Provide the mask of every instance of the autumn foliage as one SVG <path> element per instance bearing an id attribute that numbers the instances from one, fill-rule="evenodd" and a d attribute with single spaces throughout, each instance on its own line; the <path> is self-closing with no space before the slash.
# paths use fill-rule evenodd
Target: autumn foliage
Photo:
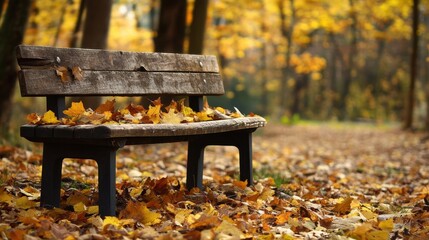
<path id="1" fill-rule="evenodd" d="M 70 107 L 62 112 L 67 116 L 59 120 L 51 110 L 47 111 L 41 117 L 36 113 L 27 114 L 27 123 L 38 125 L 61 124 L 68 125 L 91 124 L 125 124 L 129 123 L 136 124 L 174 124 L 196 122 L 245 117 L 237 108 L 235 112 L 220 107 L 212 108 L 206 103 L 202 111 L 198 112 L 194 112 L 191 108 L 185 105 L 185 98 L 177 102 L 173 100 L 169 105 L 164 108 L 159 97 L 146 109 L 141 105 L 131 103 L 124 108 L 115 110 L 115 100 L 108 100 L 99 106 L 94 110 L 85 108 L 82 102 L 72 102 Z M 252 112 L 249 116 L 256 116 Z"/>
<path id="2" fill-rule="evenodd" d="M 249 187 L 243 182 L 237 180 L 238 166 L 237 152 L 230 148 L 210 148 L 206 149 L 203 190 L 185 188 L 186 162 L 186 145 L 179 143 L 167 145 L 131 146 L 120 151 L 117 160 L 117 216 L 102 218 L 98 215 L 97 167 L 94 161 L 78 159 L 64 161 L 60 208 L 46 209 L 39 207 L 40 193 L 41 155 L 14 147 L 0 146 L 0 234 L 10 239 L 32 238 L 55 239 L 212 239 L 364 239 L 368 240 L 399 239 L 427 239 L 429 235 L 429 190 L 427 183 L 429 172 L 426 162 L 429 146 L 427 141 L 420 141 L 422 135 L 406 133 L 395 130 L 379 130 L 365 127 L 315 126 L 280 127 L 271 125 L 263 129 L 263 134 L 254 138 L 256 143 L 254 151 L 255 185 Z"/>

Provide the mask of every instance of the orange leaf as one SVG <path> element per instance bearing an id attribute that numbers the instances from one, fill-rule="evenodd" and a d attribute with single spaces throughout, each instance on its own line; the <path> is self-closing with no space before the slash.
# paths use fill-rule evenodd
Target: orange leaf
<path id="1" fill-rule="evenodd" d="M 278 225 L 282 225 L 288 221 L 290 216 L 291 216 L 292 212 L 284 212 L 282 213 L 276 217 L 276 224 Z"/>
<path id="2" fill-rule="evenodd" d="M 247 180 L 245 181 L 235 181 L 234 180 L 233 185 L 241 189 L 245 189 L 247 186 Z"/>
<path id="3" fill-rule="evenodd" d="M 105 100 L 107 101 L 96 108 L 98 109 L 95 109 L 95 112 L 98 113 L 103 114 L 101 113 L 108 112 L 114 112 L 114 109 L 115 99 L 111 100 Z"/>
<path id="4" fill-rule="evenodd" d="M 35 124 L 41 123 L 40 122 L 41 118 L 38 114 L 34 113 L 30 113 L 32 114 L 28 114 L 26 118 L 28 123 Z"/>
<path id="5" fill-rule="evenodd" d="M 83 105 L 82 101 L 78 102 L 72 102 L 72 106 L 66 110 L 63 111 L 63 113 L 70 117 L 78 117 L 85 112 L 85 109 Z"/>

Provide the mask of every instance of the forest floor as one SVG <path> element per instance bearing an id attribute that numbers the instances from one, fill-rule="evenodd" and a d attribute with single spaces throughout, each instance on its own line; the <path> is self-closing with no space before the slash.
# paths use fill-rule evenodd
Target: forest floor
<path id="1" fill-rule="evenodd" d="M 61 193 L 61 209 L 44 209 L 39 207 L 41 162 L 40 146 L 34 146 L 31 151 L 9 146 L 0 146 L 0 236 L 5 239 L 35 239 L 39 238 L 78 239 L 142 238 L 147 239 L 391 239 L 429 239 L 429 143 L 423 134 L 406 132 L 395 129 L 356 125 L 334 125 L 330 124 L 287 126 L 270 124 L 265 128 L 257 131 L 253 140 L 255 185 L 250 187 L 238 180 L 238 151 L 231 147 L 209 147 L 206 151 L 204 170 L 204 189 L 187 191 L 184 186 L 186 167 L 186 145 L 182 143 L 127 147 L 119 151 L 117 159 L 117 181 L 118 217 L 100 218 L 97 214 L 97 165 L 91 160 L 65 160 L 63 167 L 63 189 Z"/>

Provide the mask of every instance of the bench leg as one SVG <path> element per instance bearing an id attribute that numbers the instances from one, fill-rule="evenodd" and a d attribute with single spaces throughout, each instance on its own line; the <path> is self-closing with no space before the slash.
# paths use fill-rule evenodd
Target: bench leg
<path id="1" fill-rule="evenodd" d="M 102 217 L 107 216 L 116 216 L 116 150 L 107 150 L 96 154 L 99 155 L 95 157 L 98 166 L 99 184 L 99 213 Z"/>
<path id="2" fill-rule="evenodd" d="M 247 181 L 248 186 L 253 185 L 253 176 L 252 155 L 252 133 L 245 132 L 239 135 L 242 135 L 239 137 L 238 142 L 236 145 L 239 151 L 240 176 L 240 180 L 243 181 Z"/>
<path id="3" fill-rule="evenodd" d="M 202 189 L 203 170 L 204 154 L 204 149 L 206 145 L 201 143 L 202 142 L 194 141 L 189 141 L 188 144 L 188 149 L 187 170 L 186 185 L 187 189 L 191 189 L 195 187 Z"/>
<path id="4" fill-rule="evenodd" d="M 42 173 L 41 195 L 40 206 L 48 208 L 59 207 L 60 203 L 61 176 L 63 156 L 57 152 L 56 145 L 52 145 L 45 143 L 43 147 Z"/>
<path id="5" fill-rule="evenodd" d="M 204 153 L 204 149 L 206 146 L 213 145 L 234 146 L 238 148 L 240 157 L 239 163 L 240 165 L 240 181 L 247 181 L 248 186 L 253 185 L 252 149 L 252 131 L 247 130 L 245 131 L 238 131 L 222 133 L 207 135 L 202 138 L 189 141 L 188 146 L 187 174 L 186 185 L 188 189 L 195 187 L 202 188 L 203 169 Z"/>
<path id="6" fill-rule="evenodd" d="M 58 144 L 44 143 L 42 169 L 42 179 L 41 202 L 41 207 L 59 207 L 60 203 L 61 175 L 62 162 L 65 157 L 92 159 L 96 161 L 98 166 L 99 182 L 99 213 L 102 217 L 107 216 L 116 216 L 116 153 L 117 147 L 87 146 L 83 145 L 63 144 Z"/>

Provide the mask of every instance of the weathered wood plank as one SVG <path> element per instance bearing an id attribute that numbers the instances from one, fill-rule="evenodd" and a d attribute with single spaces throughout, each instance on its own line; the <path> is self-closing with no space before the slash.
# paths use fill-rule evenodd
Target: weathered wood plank
<path id="1" fill-rule="evenodd" d="M 100 95 L 123 96 L 130 96 L 152 94 L 187 95 L 220 95 L 224 94 L 223 82 L 219 73 L 186 73 L 164 72 L 135 72 L 113 71 L 82 71 L 83 80 L 70 80 L 67 82 L 62 82 L 60 77 L 56 75 L 55 70 L 49 69 L 38 70 L 34 69 L 22 69 L 19 75 L 20 87 L 22 96 L 41 96 L 52 95 L 67 96 Z"/>
<path id="2" fill-rule="evenodd" d="M 88 125 L 68 126 L 66 127 L 58 125 L 54 126 L 41 126 L 25 125 L 21 128 L 21 137 L 40 138 L 53 138 L 57 137 L 61 138 L 86 139 L 124 138 L 153 137 L 171 137 L 186 136 L 210 134 L 224 132 L 246 129 L 251 129 L 266 126 L 266 120 L 260 117 L 245 117 L 241 118 L 193 123 L 177 124 L 133 124 L 111 125 Z M 31 131 L 31 127 L 37 130 L 35 131 Z M 70 131 L 74 131 L 71 136 Z M 24 128 L 27 131 L 22 131 Z M 45 134 L 48 132 L 52 134 Z M 66 130 L 67 134 L 64 134 Z"/>
<path id="3" fill-rule="evenodd" d="M 18 62 L 22 68 L 38 67 L 43 66 L 47 67 L 55 65 L 69 67 L 78 66 L 82 69 L 87 70 L 96 70 L 145 71 L 162 71 L 207 72 L 219 72 L 217 61 L 215 56 L 168 53 L 147 53 L 137 52 L 115 51 L 92 49 L 70 48 L 58 48 L 38 46 L 33 46 L 19 45 L 16 49 Z"/>

